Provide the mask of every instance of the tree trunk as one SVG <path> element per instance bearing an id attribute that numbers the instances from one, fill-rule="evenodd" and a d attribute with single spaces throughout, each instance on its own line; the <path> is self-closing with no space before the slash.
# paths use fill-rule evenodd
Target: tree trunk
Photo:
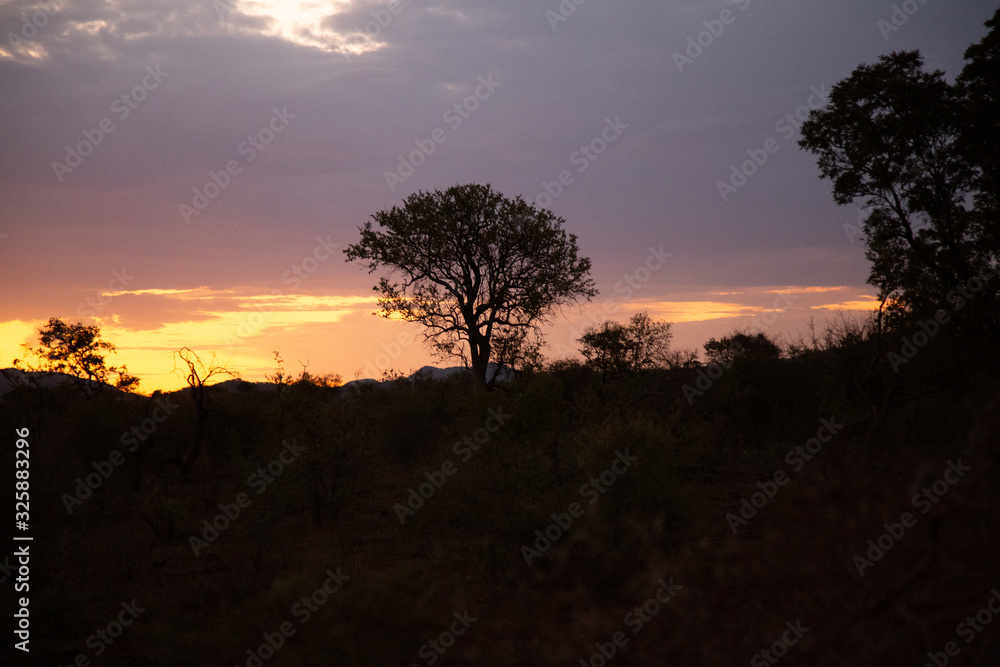
<path id="1" fill-rule="evenodd" d="M 489 343 L 483 340 L 470 341 L 470 352 L 474 385 L 474 391 L 478 393 L 484 392 L 488 389 L 487 376 L 490 351 Z"/>

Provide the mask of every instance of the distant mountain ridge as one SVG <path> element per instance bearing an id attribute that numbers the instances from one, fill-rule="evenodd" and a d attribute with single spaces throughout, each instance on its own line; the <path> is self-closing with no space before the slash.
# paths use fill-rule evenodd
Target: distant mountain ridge
<path id="1" fill-rule="evenodd" d="M 17 386 L 25 385 L 29 386 L 54 387 L 78 380 L 73 376 L 65 373 L 42 371 L 25 371 L 12 367 L 0 369 L 0 398 Z M 413 380 L 419 376 L 426 376 L 433 380 L 447 379 L 457 374 L 472 372 L 465 366 L 455 366 L 444 368 L 426 365 L 403 379 Z M 245 390 L 248 385 L 264 390 L 274 389 L 275 384 L 267 381 L 249 381 L 235 378 L 209 386 L 231 391 Z M 354 387 L 366 385 L 382 385 L 392 381 L 369 378 L 361 378 L 344 383 L 343 387 Z M 497 371 L 497 365 L 492 362 L 488 366 L 487 379 L 491 379 Z M 508 380 L 513 375 L 509 369 L 503 369 L 497 380 Z M 104 383 L 105 388 L 114 391 L 119 391 L 115 386 Z M 186 391 L 186 387 L 174 391 Z"/>
<path id="2" fill-rule="evenodd" d="M 35 385 L 43 387 L 53 387 L 78 380 L 75 376 L 59 372 L 37 371 L 25 371 L 12 367 L 0 369 L 0 398 L 17 386 L 28 385 Z M 114 386 L 103 383 L 106 388 L 116 390 Z"/>
<path id="3" fill-rule="evenodd" d="M 461 373 L 471 373 L 470 369 L 464 366 L 455 366 L 442 368 L 426 365 L 402 379 L 413 380 L 420 376 L 426 376 L 433 380 L 443 380 Z M 275 386 L 272 382 L 264 381 L 248 381 L 236 378 L 225 381 L 212 386 L 223 388 L 229 391 L 235 391 L 244 390 L 248 384 L 264 390 L 272 390 Z M 375 385 L 379 386 L 391 383 L 393 380 L 382 380 L 371 378 L 359 378 L 340 385 L 345 388 L 350 388 Z M 492 362 L 488 365 L 487 376 L 488 381 L 497 371 L 497 365 Z M 503 369 L 497 380 L 509 380 L 512 376 L 512 372 L 508 369 Z"/>

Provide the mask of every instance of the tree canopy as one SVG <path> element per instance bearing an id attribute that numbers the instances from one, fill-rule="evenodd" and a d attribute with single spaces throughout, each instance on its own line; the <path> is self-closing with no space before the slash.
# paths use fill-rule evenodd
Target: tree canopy
<path id="1" fill-rule="evenodd" d="M 578 341 L 583 345 L 581 352 L 589 365 L 600 371 L 605 378 L 615 374 L 635 372 L 646 369 L 669 366 L 671 362 L 670 344 L 673 334 L 669 322 L 655 321 L 645 311 L 632 316 L 628 324 L 608 320 L 598 327 L 589 327 Z"/>
<path id="2" fill-rule="evenodd" d="M 706 355 L 710 363 L 729 365 L 738 358 L 749 359 L 778 359 L 781 355 L 781 348 L 763 332 L 756 332 L 736 330 L 730 334 L 719 339 L 711 338 L 703 345 Z"/>
<path id="3" fill-rule="evenodd" d="M 502 363 L 510 364 L 526 344 L 527 333 L 540 336 L 539 327 L 560 306 L 592 298 L 597 292 L 590 277 L 591 260 L 579 256 L 576 236 L 563 230 L 564 220 L 519 198 L 509 199 L 487 185 L 469 184 L 453 186 L 444 191 L 418 192 L 408 197 L 402 206 L 378 212 L 360 230 L 361 240 L 344 251 L 349 261 L 365 261 L 370 273 L 383 268 L 391 270 L 373 289 L 379 293 L 380 316 L 420 323 L 425 327 L 424 336 L 440 357 L 468 357 L 477 386 L 487 387 L 488 363 L 495 357 L 493 343 L 502 341 Z"/>
<path id="4" fill-rule="evenodd" d="M 945 306 L 956 289 L 984 293 L 957 317 L 966 328 L 996 333 L 997 267 L 1000 256 L 1000 222 L 997 215 L 998 179 L 998 49 L 996 29 L 999 12 L 987 25 L 993 28 L 983 42 L 966 50 L 967 64 L 953 86 L 941 71 L 925 72 L 922 57 L 918 51 L 897 52 L 881 57 L 876 64 L 859 66 L 849 77 L 833 86 L 827 107 L 812 112 L 802 127 L 801 147 L 817 155 L 821 176 L 833 181 L 833 197 L 838 204 L 856 203 L 869 209 L 865 226 L 867 254 L 873 265 L 868 282 L 878 287 L 882 298 L 898 313 L 923 316 Z"/>
<path id="5" fill-rule="evenodd" d="M 105 353 L 114 353 L 116 349 L 113 344 L 102 339 L 100 328 L 95 325 L 85 325 L 81 323 L 67 323 L 58 318 L 51 318 L 39 331 L 40 346 L 36 348 L 26 345 L 22 345 L 27 357 L 35 357 L 39 361 L 34 364 L 23 358 L 14 360 L 14 366 L 24 370 L 65 373 L 73 377 L 81 391 L 89 395 L 97 392 L 114 381 L 114 386 L 124 391 L 135 391 L 140 381 L 137 377 L 130 375 L 125 367 L 107 366 Z"/>

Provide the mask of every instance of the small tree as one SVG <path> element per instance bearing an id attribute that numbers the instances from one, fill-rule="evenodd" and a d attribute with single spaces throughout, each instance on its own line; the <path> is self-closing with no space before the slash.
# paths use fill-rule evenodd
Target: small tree
<path id="1" fill-rule="evenodd" d="M 86 326 L 81 323 L 68 324 L 57 318 L 50 318 L 47 324 L 39 330 L 40 345 L 37 349 L 25 344 L 21 346 L 26 353 L 24 358 L 12 360 L 14 367 L 24 371 L 58 372 L 72 376 L 78 387 L 87 395 L 92 395 L 113 382 L 118 389 L 130 392 L 136 391 L 140 380 L 129 374 L 125 365 L 118 367 L 107 365 L 105 353 L 115 353 L 115 346 L 101 338 L 100 328 L 95 325 Z M 33 363 L 29 358 L 37 360 Z"/>
<path id="2" fill-rule="evenodd" d="M 238 373 L 230 370 L 223 364 L 217 363 L 214 352 L 210 362 L 206 365 L 195 352 L 186 347 L 174 352 L 174 373 L 180 375 L 188 385 L 191 398 L 196 410 L 196 431 L 194 444 L 186 458 L 180 457 L 181 474 L 187 475 L 195 463 L 202 449 L 208 425 L 208 418 L 211 411 L 207 392 L 208 382 L 211 378 L 222 375 L 238 378 Z"/>
<path id="3" fill-rule="evenodd" d="M 781 348 L 763 333 L 759 332 L 752 334 L 746 331 L 736 330 L 731 334 L 718 340 L 711 338 L 703 345 L 710 362 L 728 365 L 737 358 L 766 359 L 778 359 L 781 355 Z"/>
<path id="4" fill-rule="evenodd" d="M 672 337 L 671 324 L 663 321 L 653 321 L 646 312 L 635 314 L 626 325 L 608 320 L 598 327 L 589 327 L 578 341 L 583 345 L 581 352 L 589 365 L 600 371 L 605 379 L 611 375 L 634 372 L 655 367 L 665 367 L 671 364 L 670 343 Z"/>
<path id="5" fill-rule="evenodd" d="M 539 327 L 557 307 L 593 297 L 597 292 L 590 277 L 590 259 L 578 256 L 576 237 L 563 231 L 564 220 L 519 198 L 509 199 L 485 185 L 456 185 L 444 191 L 418 192 L 408 197 L 403 206 L 373 214 L 373 221 L 385 231 L 376 231 L 370 220 L 361 230 L 361 241 L 345 250 L 348 261 L 363 260 L 371 272 L 383 267 L 402 277 L 399 283 L 383 277 L 374 289 L 379 295 L 380 316 L 419 323 L 425 327 L 424 337 L 440 357 L 469 355 L 476 388 L 488 388 L 487 373 L 498 335 L 516 344 L 522 330 L 540 335 Z M 519 349 L 517 345 L 507 345 L 507 352 Z"/>
<path id="6" fill-rule="evenodd" d="M 273 374 L 265 373 L 265 378 L 275 386 L 276 393 L 280 396 L 285 387 L 293 384 L 294 379 L 290 374 L 285 371 L 283 359 L 278 351 L 273 352 L 276 368 Z"/>
<path id="7" fill-rule="evenodd" d="M 539 368 L 542 363 L 541 349 L 544 343 L 535 330 L 515 327 L 500 327 L 494 331 L 491 342 L 491 354 L 494 371 L 487 379 L 486 388 L 491 390 L 500 378 L 504 377 L 503 370 L 519 371 Z M 448 356 L 459 356 L 468 367 L 470 365 L 461 346 L 454 346 Z"/>
<path id="8" fill-rule="evenodd" d="M 335 388 L 343 385 L 342 377 L 336 373 L 313 374 L 308 371 L 309 360 L 305 364 L 299 363 L 302 367 L 299 378 L 293 382 L 293 386 L 304 387 Z"/>

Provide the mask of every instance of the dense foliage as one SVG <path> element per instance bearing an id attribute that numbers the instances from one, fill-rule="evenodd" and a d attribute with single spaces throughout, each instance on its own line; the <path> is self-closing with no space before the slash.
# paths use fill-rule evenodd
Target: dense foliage
<path id="1" fill-rule="evenodd" d="M 856 203 L 869 211 L 863 230 L 872 267 L 869 283 L 878 287 L 892 314 L 916 321 L 957 303 L 957 294 L 964 293 L 964 307 L 951 309 L 956 326 L 981 343 L 1000 336 L 1000 209 L 997 204 L 1000 193 L 1000 103 L 997 96 L 1000 61 L 999 11 L 988 24 L 991 33 L 965 52 L 967 64 L 952 85 L 941 71 L 927 72 L 919 51 L 897 52 L 881 57 L 877 63 L 862 65 L 832 88 L 827 107 L 812 112 L 802 127 L 801 146 L 816 155 L 822 176 L 832 181 L 834 198 L 840 204 Z"/>
<path id="2" fill-rule="evenodd" d="M 519 198 L 509 199 L 486 185 L 469 184 L 432 192 L 419 192 L 408 197 L 403 206 L 376 213 L 361 229 L 361 240 L 344 251 L 348 259 L 364 261 L 370 272 L 382 268 L 402 277 L 397 283 L 384 276 L 374 289 L 380 294 L 381 315 L 418 323 L 425 328 L 425 337 L 442 357 L 458 356 L 468 361 L 479 386 L 487 386 L 487 368 L 491 360 L 510 367 L 529 353 L 528 333 L 540 335 L 538 327 L 558 307 L 593 297 L 597 293 L 590 276 L 590 259 L 578 255 L 576 236 L 563 230 L 564 220 Z"/>

